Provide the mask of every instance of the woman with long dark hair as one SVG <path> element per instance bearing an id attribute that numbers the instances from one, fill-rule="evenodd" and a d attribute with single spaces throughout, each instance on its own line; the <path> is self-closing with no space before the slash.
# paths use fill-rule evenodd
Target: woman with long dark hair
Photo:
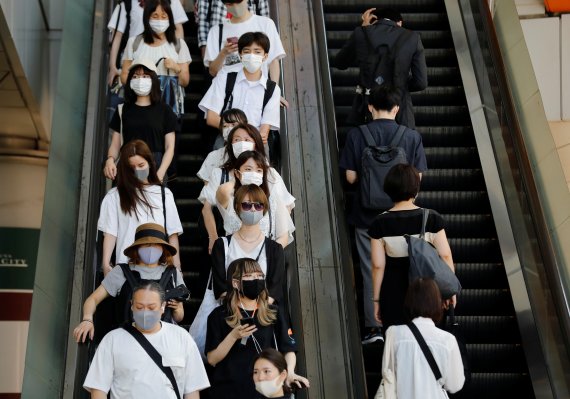
<path id="1" fill-rule="evenodd" d="M 117 172 L 117 164 L 122 141 L 126 143 L 136 139 L 143 140 L 149 147 L 158 166 L 157 175 L 159 180 L 163 180 L 174 157 L 176 116 L 170 108 L 161 101 L 160 83 L 158 79 L 156 66 L 149 60 L 141 59 L 132 63 L 127 71 L 127 81 L 125 87 L 125 104 L 119 106 L 112 119 L 110 125 L 112 132 L 111 142 L 104 168 L 104 175 L 110 179 L 115 179 Z"/>
<path id="2" fill-rule="evenodd" d="M 265 286 L 265 277 L 258 263 L 254 259 L 242 258 L 234 261 L 230 264 L 227 274 L 227 294 L 222 305 L 213 310 L 208 319 L 205 351 L 208 363 L 215 367 L 211 376 L 211 399 L 253 398 L 256 394 L 255 386 L 251 377 L 255 358 L 263 349 L 271 347 L 285 354 L 288 367 L 288 382 L 297 380 L 308 386 L 308 380 L 294 373 L 296 362 L 296 344 L 291 332 L 287 317 L 276 307 L 268 303 L 269 294 Z"/>
<path id="3" fill-rule="evenodd" d="M 255 384 L 256 390 L 260 395 L 255 398 L 264 399 L 268 398 L 277 399 L 287 399 L 291 398 L 291 388 L 286 384 L 288 375 L 287 363 L 283 355 L 277 350 L 270 348 L 265 348 L 258 356 L 254 364 L 253 375 L 253 379 Z M 294 381 L 293 384 L 298 384 L 298 381 Z"/>
<path id="4" fill-rule="evenodd" d="M 143 140 L 135 140 L 125 144 L 120 153 L 120 161 L 117 166 L 116 187 L 109 190 L 102 202 L 98 224 L 98 229 L 104 234 L 103 243 L 103 271 L 106 275 L 111 269 L 111 255 L 116 246 L 116 263 L 127 263 L 127 258 L 123 253 L 126 247 L 134 241 L 136 228 L 142 223 L 153 222 L 166 227 L 169 243 L 179 251 L 178 237 L 183 231 L 172 193 L 168 188 L 161 188 L 161 185 L 151 151 Z M 174 257 L 174 265 L 180 269 L 180 260 L 178 252 Z M 164 189 L 164 203 L 162 193 Z M 166 223 L 164 218 L 166 214 Z"/>

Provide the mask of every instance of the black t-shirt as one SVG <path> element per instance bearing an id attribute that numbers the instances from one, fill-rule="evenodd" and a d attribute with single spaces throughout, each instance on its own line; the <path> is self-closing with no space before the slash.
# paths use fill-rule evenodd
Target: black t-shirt
<path id="1" fill-rule="evenodd" d="M 405 295 L 408 287 L 409 258 L 407 254 L 407 244 L 403 235 L 420 235 L 423 219 L 423 210 L 419 209 L 386 212 L 379 215 L 375 218 L 368 232 L 372 239 L 384 239 L 384 244 L 386 256 L 386 261 L 380 294 L 380 302 L 381 316 L 384 329 L 392 325 L 404 324 L 408 321 L 404 308 Z M 425 231 L 428 235 L 436 233 L 444 229 L 444 218 L 437 212 L 430 209 Z"/>
<path id="2" fill-rule="evenodd" d="M 169 106 L 161 102 L 147 106 L 141 106 L 134 104 L 124 104 L 122 114 L 123 123 L 122 127 L 123 141 L 125 143 L 135 139 L 140 139 L 146 142 L 152 152 L 164 153 L 164 136 L 169 133 L 174 132 L 176 124 L 176 116 Z M 117 109 L 110 123 L 110 128 L 117 132 L 121 133 L 121 118 Z"/>
<path id="3" fill-rule="evenodd" d="M 346 140 L 345 146 L 342 152 L 339 165 L 341 169 L 355 171 L 361 177 L 361 162 L 362 154 L 367 145 L 360 129 L 357 127 L 349 130 Z M 427 170 L 427 163 L 421 136 L 417 131 L 407 128 L 403 135 L 399 146 L 404 149 L 408 163 L 414 166 L 419 172 L 423 172 Z M 375 210 L 365 209 L 361 206 L 360 193 L 360 179 L 358 179 L 355 185 L 356 194 L 353 201 L 351 213 L 349 215 L 349 222 L 359 228 L 367 228 L 378 214 L 385 209 Z M 388 145 L 393 138 L 399 125 L 394 120 L 386 119 L 378 119 L 369 123 L 368 127 L 378 146 L 383 146 Z"/>
<path id="4" fill-rule="evenodd" d="M 253 380 L 253 367 L 257 353 L 253 339 L 249 337 L 243 346 L 240 340 L 236 341 L 224 359 L 215 366 L 210 378 L 211 387 L 209 396 L 213 399 L 235 399 L 254 398 L 256 394 L 255 386 Z M 289 330 L 289 325 L 285 317 L 281 312 L 277 311 L 277 318 L 273 325 L 263 326 L 257 323 L 258 330 L 253 334 L 262 350 L 269 347 L 277 349 L 283 353 L 296 351 L 296 343 Z M 233 329 L 225 322 L 228 314 L 224 305 L 213 310 L 208 318 L 205 348 L 206 354 L 216 348 Z M 249 316 L 242 310 L 242 317 Z M 271 308 L 277 310 L 277 306 Z M 277 348 L 274 347 L 277 342 Z"/>

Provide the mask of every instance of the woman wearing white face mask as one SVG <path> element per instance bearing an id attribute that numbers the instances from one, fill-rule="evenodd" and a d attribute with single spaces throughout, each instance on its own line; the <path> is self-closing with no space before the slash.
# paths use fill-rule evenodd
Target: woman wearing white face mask
<path id="1" fill-rule="evenodd" d="M 109 190 L 102 202 L 98 223 L 98 229 L 104 234 L 103 243 L 102 268 L 105 275 L 111 271 L 111 258 L 113 250 L 116 246 L 116 263 L 126 263 L 128 259 L 124 253 L 125 248 L 134 241 L 136 228 L 142 223 L 153 222 L 161 225 L 165 225 L 165 215 L 169 243 L 178 249 L 178 235 L 182 234 L 182 227 L 172 193 L 168 188 L 164 188 L 164 202 L 160 181 L 157 175 L 155 163 L 149 148 L 142 140 L 135 140 L 124 144 L 120 154 L 121 160 L 118 164 L 116 187 Z M 174 254 L 174 264 L 180 269 L 180 259 L 178 254 Z"/>
<path id="2" fill-rule="evenodd" d="M 212 210 L 212 206 L 217 204 L 216 193 L 221 184 L 235 180 L 235 163 L 239 155 L 245 151 L 258 151 L 264 159 L 265 157 L 265 152 L 262 140 L 258 130 L 254 127 L 248 124 L 238 124 L 229 133 L 225 149 L 226 162 L 213 170 L 208 179 L 208 184 L 204 186 L 198 199 L 204 204 L 202 212 L 206 229 L 208 233 L 209 241 L 209 252 L 215 241 L 224 232 L 216 230 L 216 223 Z M 279 173 L 273 168 L 267 167 L 266 181 L 269 192 L 279 199 L 289 213 L 295 207 L 295 199 L 288 191 Z M 239 219 L 237 219 L 238 225 L 231 231 L 226 231 L 226 233 L 231 233 L 239 228 Z"/>
<path id="3" fill-rule="evenodd" d="M 292 233 L 295 229 L 291 218 L 286 208 L 277 195 L 271 195 L 268 182 L 269 168 L 266 162 L 266 158 L 257 151 L 243 151 L 234 163 L 234 180 L 220 185 L 216 193 L 216 204 L 224 220 L 224 227 L 226 234 L 232 234 L 239 230 L 242 225 L 242 220 L 233 205 L 235 192 L 243 185 L 257 185 L 263 190 L 269 201 L 269 212 L 260 219 L 259 225 L 262 232 L 265 236 L 278 242 L 284 247 L 293 241 Z"/>
<path id="4" fill-rule="evenodd" d="M 167 291 L 179 285 L 185 285 L 181 272 L 173 266 L 173 256 L 177 254 L 177 249 L 165 240 L 165 235 L 163 227 L 154 223 L 141 224 L 137 229 L 134 242 L 122 252 L 128 259 L 128 263 L 113 269 L 103 280 L 100 286 L 84 301 L 82 322 L 75 328 L 73 333 L 77 342 L 84 342 L 87 337 L 93 339 L 95 334 L 94 319 L 94 314 L 99 303 L 109 296 L 117 298 L 115 305 L 117 318 L 115 322 L 118 326 L 130 320 L 132 316 L 130 310 L 130 300 L 133 288 L 129 282 L 129 278 L 134 278 L 138 285 L 141 279 L 159 282 L 163 289 Z M 184 316 L 184 310 L 182 302 L 170 299 L 161 320 L 168 322 L 180 322 Z"/>
<path id="5" fill-rule="evenodd" d="M 267 398 L 276 399 L 287 399 L 291 398 L 291 389 L 288 385 L 288 383 L 297 387 L 309 386 L 307 379 L 299 376 L 295 379 L 289 379 L 288 365 L 284 356 L 278 351 L 272 348 L 265 348 L 259 355 L 254 363 L 253 378 L 256 390 L 259 395 L 256 399 L 263 399 Z"/>
<path id="6" fill-rule="evenodd" d="M 134 62 L 128 72 L 127 84 L 125 88 L 125 104 L 119 106 L 112 119 L 110 126 L 112 133 L 111 143 L 108 151 L 103 174 L 109 179 L 115 180 L 117 172 L 116 164 L 119 158 L 119 152 L 122 142 L 126 143 L 132 140 L 138 139 L 142 140 L 149 146 L 155 160 L 159 166 L 157 172 L 159 179 L 163 180 L 174 156 L 176 116 L 170 108 L 161 101 L 160 86 L 156 72 L 157 70 L 153 63 L 147 60 L 142 59 Z"/>
<path id="7" fill-rule="evenodd" d="M 151 60 L 157 67 L 164 101 L 171 106 L 174 112 L 179 115 L 183 112 L 183 93 L 179 90 L 178 85 L 186 87 L 190 81 L 189 66 L 191 59 L 189 49 L 183 39 L 177 39 L 175 35 L 175 26 L 169 0 L 146 0 L 143 15 L 144 32 L 140 35 L 130 38 L 126 46 L 122 66 L 121 81 L 125 84 L 127 76 L 126 72 L 134 59 L 143 58 Z"/>

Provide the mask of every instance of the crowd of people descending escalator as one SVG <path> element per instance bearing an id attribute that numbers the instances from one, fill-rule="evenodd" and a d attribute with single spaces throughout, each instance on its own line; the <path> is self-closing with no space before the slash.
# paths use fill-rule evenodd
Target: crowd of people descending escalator
<path id="1" fill-rule="evenodd" d="M 184 318 L 184 302 L 189 296 L 181 271 L 193 268 L 181 262 L 179 240 L 183 230 L 169 182 L 176 178 L 176 155 L 184 104 L 184 88 L 192 83 L 189 66 L 192 60 L 180 25 L 188 20 L 179 0 L 125 0 L 118 3 L 109 22 L 110 38 L 109 84 L 115 108 L 110 121 L 111 138 L 102 174 L 114 183 L 101 204 L 98 227 L 102 234 L 102 282 L 84 302 L 82 320 L 72 333 L 79 343 L 93 338 L 97 348 L 83 386 L 96 398 L 197 398 L 201 395 L 213 399 L 292 398 L 296 389 L 310 388 L 308 379 L 296 373 L 296 342 L 289 311 L 285 248 L 292 243 L 295 228 L 291 214 L 296 203 L 279 174 L 279 137 L 280 107 L 289 107 L 279 88 L 280 64 L 285 52 L 274 22 L 268 16 L 268 0 L 194 0 L 199 43 L 205 69 L 213 79 L 199 105 L 205 124 L 215 129 L 216 137 L 202 137 L 215 144 L 197 173 L 204 185 L 198 198 L 202 205 L 199 225 L 207 236 L 212 266 L 203 301 L 189 331 L 177 325 Z M 455 369 L 461 361 L 453 336 L 435 328 L 444 307 L 455 306 L 455 296 L 442 300 L 437 285 L 427 278 L 409 284 L 406 235 L 419 233 L 424 212 L 413 203 L 427 164 L 420 133 L 415 130 L 409 91 L 423 90 L 427 84 L 425 61 L 420 36 L 402 27 L 402 19 L 396 11 L 371 9 L 362 14 L 362 25 L 355 29 L 349 41 L 332 62 L 332 67 L 347 68 L 357 62 L 361 72 L 350 123 L 357 127 L 349 131 L 339 164 L 348 182 L 358 187 L 349 219 L 354 226 L 364 285 L 364 344 L 386 339 L 384 382 L 380 388 L 409 389 L 407 381 L 417 381 L 410 373 L 428 373 L 425 368 L 413 366 L 412 350 L 399 342 L 413 332 L 397 326 L 412 321 L 432 349 L 434 344 L 446 347 L 433 353 L 443 375 L 437 383 L 450 391 L 461 389 L 463 374 Z M 442 216 L 432 209 L 423 225 L 426 240 L 433 243 L 442 259 L 454 270 Z M 96 324 L 96 309 L 106 297 L 116 298 L 111 332 Z M 379 167 L 371 153 L 389 146 L 399 149 L 393 168 Z"/>

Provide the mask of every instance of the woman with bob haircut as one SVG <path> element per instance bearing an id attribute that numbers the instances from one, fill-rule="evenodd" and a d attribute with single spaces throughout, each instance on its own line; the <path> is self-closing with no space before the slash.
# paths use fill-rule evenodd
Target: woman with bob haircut
<path id="1" fill-rule="evenodd" d="M 254 398 L 256 394 L 255 385 L 251 377 L 255 359 L 265 348 L 274 348 L 285 354 L 288 372 L 288 382 L 298 380 L 308 386 L 308 380 L 294 373 L 296 362 L 296 344 L 291 332 L 287 317 L 275 306 L 268 303 L 269 294 L 265 285 L 265 276 L 257 262 L 253 259 L 241 258 L 233 261 L 229 266 L 227 274 L 227 293 L 222 305 L 213 310 L 208 319 L 205 349 L 208 363 L 214 367 L 210 380 L 211 384 L 210 395 L 211 399 Z"/>
<path id="2" fill-rule="evenodd" d="M 176 249 L 173 260 L 175 266 L 180 269 L 179 244 L 178 237 L 183 231 L 181 223 L 172 193 L 168 188 L 164 188 L 164 201 L 163 203 L 161 183 L 156 170 L 156 166 L 149 148 L 143 140 L 135 140 L 125 144 L 120 153 L 121 160 L 117 166 L 116 187 L 109 190 L 102 201 L 98 223 L 98 228 L 104 235 L 103 241 L 102 268 L 105 275 L 111 270 L 111 258 L 114 247 L 116 251 L 116 263 L 127 263 L 128 259 L 124 252 L 128 245 L 134 241 L 137 227 L 142 223 L 154 222 L 162 226 L 166 225 L 168 236 L 168 242 Z M 164 219 L 166 213 L 166 224 Z"/>
<path id="3" fill-rule="evenodd" d="M 291 398 L 291 388 L 286 384 L 288 375 L 287 363 L 283 355 L 278 351 L 272 348 L 265 348 L 258 356 L 254 364 L 253 374 L 253 378 L 258 396 L 255 398 L 262 399 L 268 398 L 277 399 L 287 399 Z M 292 383 L 298 387 L 302 387 L 299 381 L 295 379 Z"/>
<path id="4" fill-rule="evenodd" d="M 126 73 L 134 59 L 142 58 L 150 60 L 157 68 L 157 73 L 159 77 L 164 100 L 178 116 L 182 113 L 183 103 L 183 91 L 180 91 L 179 86 L 186 87 L 190 80 L 189 65 L 192 61 L 188 47 L 184 40 L 176 37 L 176 28 L 169 0 L 146 0 L 143 15 L 144 32 L 140 35 L 129 38 L 126 45 L 122 65 L 121 81 L 126 84 Z"/>
<path id="5" fill-rule="evenodd" d="M 113 117 L 109 126 L 112 131 L 111 143 L 109 147 L 103 173 L 109 179 L 114 180 L 116 176 L 121 142 L 127 143 L 136 139 L 144 141 L 150 149 L 158 166 L 157 175 L 160 181 L 164 179 L 174 156 L 176 116 L 173 112 L 161 99 L 160 84 L 155 66 L 150 60 L 140 59 L 133 62 L 128 69 L 124 69 L 126 74 L 125 97 L 125 103 L 119 106 Z"/>
<path id="6" fill-rule="evenodd" d="M 269 201 L 264 191 L 258 186 L 252 184 L 239 187 L 236 191 L 233 206 L 236 213 L 240 218 L 242 222 L 241 226 L 234 234 L 218 238 L 215 243 L 212 252 L 212 259 L 213 267 L 212 271 L 214 295 L 218 298 L 226 294 L 226 272 L 231 262 L 240 258 L 248 258 L 255 259 L 260 266 L 263 273 L 266 277 L 266 287 L 270 295 L 269 300 L 270 304 L 276 302 L 281 303 L 285 295 L 285 264 L 283 247 L 277 242 L 266 237 L 261 230 L 260 223 L 261 218 L 268 213 L 270 208 Z"/>
<path id="7" fill-rule="evenodd" d="M 235 125 L 229 133 L 225 148 L 225 162 L 221 165 L 213 169 L 206 185 L 203 188 L 198 199 L 204 204 L 202 213 L 208 234 L 209 240 L 208 248 L 210 253 L 215 241 L 223 232 L 218 232 L 216 228 L 214 216 L 212 212 L 212 206 L 217 205 L 217 189 L 224 183 L 235 181 L 235 174 L 237 158 L 245 151 L 254 151 L 259 153 L 264 161 L 260 162 L 266 165 L 267 173 L 264 175 L 269 192 L 277 196 L 290 213 L 295 205 L 295 199 L 288 191 L 279 173 L 273 168 L 268 166 L 261 136 L 256 128 L 246 123 L 240 124 Z M 224 233 L 231 233 L 235 231 L 239 228 L 239 224 L 233 229 Z M 225 197 L 229 200 L 229 195 Z"/>
<path id="8" fill-rule="evenodd" d="M 78 342 L 84 342 L 88 335 L 92 340 L 95 332 L 94 323 L 94 316 L 97 306 L 105 299 L 110 296 L 119 298 L 116 304 L 117 326 L 129 321 L 131 317 L 130 307 L 132 291 L 125 273 L 131 272 L 137 280 L 149 280 L 164 283 L 163 289 L 168 290 L 184 283 L 183 277 L 180 271 L 173 266 L 173 256 L 177 254 L 177 249 L 165 240 L 164 227 L 155 223 L 144 223 L 137 228 L 134 242 L 122 252 L 128 258 L 127 265 L 119 267 L 114 267 L 105 277 L 101 283 L 91 295 L 84 301 L 82 322 L 74 329 L 73 335 Z M 168 322 L 181 322 L 184 316 L 183 304 L 174 300 L 169 300 L 161 320 Z"/>
<path id="9" fill-rule="evenodd" d="M 405 235 L 413 235 L 420 236 L 423 218 L 423 209 L 415 205 L 414 201 L 419 192 L 420 184 L 420 176 L 418 172 L 413 166 L 406 164 L 400 164 L 392 167 L 386 176 L 384 184 L 384 190 L 394 202 L 394 206 L 387 211 L 377 216 L 368 231 L 371 241 L 372 281 L 372 297 L 363 299 L 373 301 L 376 318 L 377 322 L 382 323 L 384 330 L 392 325 L 405 323 L 404 300 L 408 286 L 408 275 L 409 265 L 408 250 Z M 424 239 L 433 244 L 442 260 L 454 271 L 453 259 L 445 231 L 443 217 L 437 212 L 429 209 L 429 216 L 426 224 L 425 235 Z M 450 303 L 456 304 L 456 297 L 446 298 L 446 306 Z"/>
<path id="10" fill-rule="evenodd" d="M 430 279 L 417 279 L 410 284 L 405 299 L 405 307 L 411 322 L 415 325 L 426 342 L 433 356 L 442 375 L 441 379 L 436 380 L 433 372 L 413 333 L 407 325 L 392 326 L 387 330 L 382 365 L 382 377 L 393 376 L 395 381 L 397 397 L 411 399 L 438 399 L 443 397 L 442 388 L 451 393 L 459 391 L 463 386 L 465 379 L 461 354 L 456 339 L 453 335 L 435 326 L 442 318 L 443 312 L 443 306 L 440 292 L 434 280 Z"/>

